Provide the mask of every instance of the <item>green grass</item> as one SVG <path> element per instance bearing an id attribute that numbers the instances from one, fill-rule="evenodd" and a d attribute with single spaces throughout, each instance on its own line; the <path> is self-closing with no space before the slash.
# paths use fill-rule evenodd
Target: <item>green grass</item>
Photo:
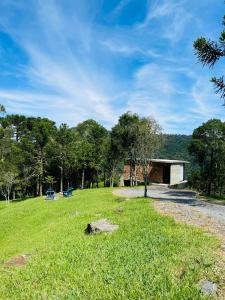
<path id="1" fill-rule="evenodd" d="M 99 299 L 208 299 L 200 293 L 197 285 L 200 279 L 218 280 L 217 276 L 214 272 L 215 259 L 218 248 L 218 243 L 216 239 L 205 234 L 200 230 L 189 226 L 176 224 L 172 218 L 161 216 L 154 210 L 149 200 L 141 198 L 128 201 L 124 201 L 112 195 L 112 189 L 77 190 L 72 198 L 55 201 L 45 201 L 40 198 L 32 199 L 10 204 L 7 208 L 2 201 L 0 206 L 0 299 Z M 118 231 L 111 234 L 85 235 L 84 230 L 88 222 L 106 217 L 120 226 Z M 27 266 L 7 268 L 4 264 L 10 257 L 26 253 L 32 254 Z M 119 207 L 123 207 L 123 212 L 115 210 Z"/>

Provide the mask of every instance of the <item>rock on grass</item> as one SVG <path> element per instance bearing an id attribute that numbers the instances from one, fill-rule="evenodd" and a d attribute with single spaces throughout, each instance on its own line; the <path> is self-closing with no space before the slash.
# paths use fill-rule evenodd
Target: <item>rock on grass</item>
<path id="1" fill-rule="evenodd" d="M 5 262 L 4 266 L 8 267 L 12 267 L 17 266 L 17 267 L 21 266 L 26 265 L 26 264 L 28 260 L 31 255 L 32 254 L 21 254 L 23 255 L 19 255 L 11 258 L 6 262 Z"/>
<path id="2" fill-rule="evenodd" d="M 88 234 L 92 234 L 104 232 L 112 232 L 118 229 L 119 227 L 118 225 L 112 224 L 109 220 L 105 219 L 102 219 L 88 224 L 86 230 L 84 231 Z"/>
<path id="3" fill-rule="evenodd" d="M 204 280 L 200 282 L 199 285 L 200 288 L 203 294 L 212 295 L 216 294 L 217 290 L 217 285 L 214 283 L 207 280 Z"/>

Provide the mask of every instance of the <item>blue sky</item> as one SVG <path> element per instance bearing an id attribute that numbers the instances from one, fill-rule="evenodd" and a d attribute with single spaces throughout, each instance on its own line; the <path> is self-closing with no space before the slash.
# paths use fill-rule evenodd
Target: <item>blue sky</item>
<path id="1" fill-rule="evenodd" d="M 4 104 L 8 112 L 36 116 L 49 117 L 58 123 L 67 122 L 71 127 L 88 118 L 94 118 L 108 128 L 117 122 L 118 116 L 127 111 L 137 112 L 142 116 L 154 116 L 167 133 L 189 133 L 203 122 L 211 118 L 220 118 L 224 120 L 225 112 L 221 99 L 214 92 L 209 77 L 225 74 L 223 62 L 218 63 L 212 71 L 196 63 L 196 58 L 193 53 L 193 41 L 200 36 L 217 39 L 222 29 L 221 23 L 225 7 L 223 0 L 77 0 L 1 0 L 0 5 L 0 103 Z"/>

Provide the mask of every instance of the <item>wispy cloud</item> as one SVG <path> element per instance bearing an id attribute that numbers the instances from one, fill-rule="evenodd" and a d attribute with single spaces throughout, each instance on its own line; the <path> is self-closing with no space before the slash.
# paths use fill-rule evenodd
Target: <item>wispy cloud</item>
<path id="1" fill-rule="evenodd" d="M 105 91 L 105 88 L 109 83 L 104 73 L 98 73 L 98 67 L 89 59 L 87 35 L 83 36 L 84 32 L 83 27 L 87 29 L 82 23 L 81 19 L 74 22 L 79 25 L 78 29 L 82 29 L 82 35 L 77 29 L 73 32 L 68 32 L 69 24 L 71 20 L 66 19 L 54 1 L 50 1 L 44 7 L 39 4 L 34 4 L 34 15 L 35 19 L 33 24 L 31 19 L 24 23 L 20 24 L 16 31 L 12 29 L 11 24 L 5 24 L 5 28 L 10 35 L 20 44 L 29 57 L 30 63 L 26 69 L 26 76 L 30 83 L 35 87 L 39 87 L 40 90 L 50 89 L 51 92 L 57 96 L 60 101 L 56 101 L 55 97 L 44 96 L 48 106 L 54 101 L 54 107 L 60 111 L 62 104 L 66 98 L 67 109 L 73 109 L 76 116 L 76 110 L 84 117 L 88 115 L 94 117 L 98 114 L 98 119 L 111 123 L 114 119 L 108 95 Z M 13 95 L 17 100 L 21 99 L 21 92 L 14 91 Z M 33 94 L 30 98 L 31 103 L 37 99 L 41 96 Z M 32 36 L 35 31 L 36 35 Z M 3 92 L 2 96 L 6 96 Z"/>
<path id="2" fill-rule="evenodd" d="M 119 2 L 114 9 L 111 14 L 111 17 L 113 17 L 119 14 L 132 0 L 120 0 Z"/>
<path id="3" fill-rule="evenodd" d="M 146 17 L 143 22 L 138 25 L 140 27 L 138 28 L 143 28 L 147 26 L 148 26 L 151 21 L 151 20 L 168 16 L 172 15 L 177 10 L 175 9 L 180 9 L 181 5 L 181 3 L 182 2 L 178 1 L 179 2 L 170 0 L 169 1 L 163 0 L 165 1 L 154 1 L 156 2 L 149 1 L 148 10 Z"/>
<path id="4" fill-rule="evenodd" d="M 216 116 L 223 119 L 225 118 L 223 112 L 218 104 L 218 100 L 216 95 L 214 95 L 207 78 L 192 70 L 187 67 L 183 68 L 174 66 L 173 70 L 169 65 L 160 66 L 156 64 L 147 64 L 140 68 L 136 73 L 133 80 L 133 85 L 130 93 L 128 97 L 127 110 L 136 111 L 142 115 L 148 114 L 156 118 L 167 132 L 174 133 L 179 132 L 179 128 L 181 128 L 183 132 L 188 132 L 191 126 L 198 126 L 200 120 L 205 121 Z M 181 76 L 185 76 L 185 80 L 180 80 Z M 187 89 L 187 84 L 190 87 Z"/>
<path id="5" fill-rule="evenodd" d="M 10 70 L 5 67 L 1 74 L 0 91 L 0 101 L 7 106 L 9 112 L 47 116 L 59 122 L 67 122 L 73 126 L 78 122 L 88 118 L 95 118 L 109 128 L 124 111 L 131 110 L 144 115 L 153 115 L 161 124 L 167 132 L 190 132 L 194 127 L 207 118 L 216 117 L 223 117 L 222 109 L 208 82 L 208 73 L 195 64 L 192 46 L 193 39 L 203 33 L 199 31 L 194 32 L 196 21 L 199 16 L 192 8 L 196 1 L 176 0 L 161 1 L 157 0 L 149 1 L 141 22 L 123 26 L 114 22 L 112 26 L 106 22 L 106 18 L 117 19 L 134 0 L 121 0 L 116 2 L 113 9 L 104 15 L 103 5 L 102 1 L 87 0 L 81 1 L 68 1 L 66 5 L 64 1 L 49 0 L 45 4 L 41 1 L 30 0 L 29 5 L 22 1 L 7 0 L 0 3 L 0 25 L 2 29 L 23 53 L 25 58 L 19 64 L 13 65 L 8 58 L 4 60 L 5 50 L 0 52 L 3 57 L 0 62 L 7 62 L 11 66 Z M 201 22 L 206 22 L 203 15 Z M 12 52 L 17 50 L 10 46 Z M 133 18 L 131 13 L 127 18 Z M 142 5 L 137 0 L 137 5 Z"/>
<path id="6" fill-rule="evenodd" d="M 158 58 L 161 56 L 156 50 L 152 49 L 145 49 L 141 47 L 138 47 L 138 45 L 130 45 L 126 42 L 120 40 L 118 41 L 110 39 L 102 42 L 102 45 L 109 49 L 111 51 L 115 53 L 118 53 L 127 56 L 135 56 L 139 55 L 145 57 L 149 57 Z"/>
<path id="7" fill-rule="evenodd" d="M 179 41 L 185 31 L 185 27 L 187 26 L 190 21 L 195 21 L 194 18 L 185 7 L 186 0 L 174 1 L 176 0 L 167 0 L 161 1 L 155 0 L 157 1 L 149 1 L 148 10 L 145 18 L 143 22 L 140 23 L 136 26 L 140 29 L 151 28 L 154 24 L 154 22 L 158 22 L 158 29 L 159 29 L 158 33 L 162 37 L 173 42 Z"/>

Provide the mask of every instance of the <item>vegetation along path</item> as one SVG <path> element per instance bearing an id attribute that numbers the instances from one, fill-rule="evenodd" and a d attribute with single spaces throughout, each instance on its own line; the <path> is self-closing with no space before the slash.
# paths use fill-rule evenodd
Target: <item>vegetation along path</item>
<path id="1" fill-rule="evenodd" d="M 177 221 L 186 223 L 197 226 L 202 227 L 211 233 L 216 234 L 222 241 L 221 245 L 222 249 L 225 255 L 225 205 L 222 205 L 210 203 L 197 199 L 196 193 L 182 190 L 172 189 L 165 186 L 154 185 L 148 188 L 148 196 L 155 199 L 154 204 L 156 210 L 166 215 L 173 216 Z M 143 188 L 122 188 L 114 191 L 114 193 L 121 196 L 125 196 L 130 198 L 143 196 Z"/>

